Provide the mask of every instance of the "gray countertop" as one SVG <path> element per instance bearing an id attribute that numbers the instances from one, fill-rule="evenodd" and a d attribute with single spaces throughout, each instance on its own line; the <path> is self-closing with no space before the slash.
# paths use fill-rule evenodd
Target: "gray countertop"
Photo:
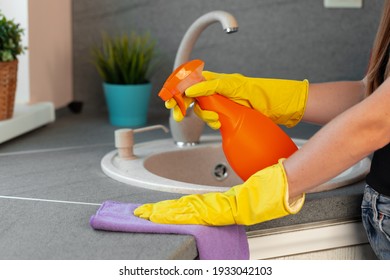
<path id="1" fill-rule="evenodd" d="M 93 230 L 89 224 L 89 219 L 96 211 L 101 203 L 106 200 L 112 200 L 137 203 L 144 203 L 180 197 L 179 194 L 167 193 L 132 187 L 110 179 L 101 171 L 100 161 L 103 156 L 114 149 L 114 127 L 108 124 L 106 116 L 84 115 L 77 115 L 62 111 L 58 114 L 55 122 L 0 145 L 0 246 L 0 259 L 195 259 L 197 255 L 196 245 L 193 237 L 185 235 L 118 233 Z M 247 231 L 275 229 L 284 226 L 339 219 L 354 219 L 360 217 L 360 205 L 364 182 L 358 183 L 331 191 L 307 195 L 306 203 L 299 214 L 248 227 Z M 287 130 L 291 137 L 308 138 L 320 127 L 306 124 L 301 124 L 294 128 Z M 171 137 L 158 130 L 135 135 L 136 142 Z M 167 124 L 167 120 L 150 120 L 148 124 Z M 206 128 L 205 133 L 216 133 Z"/>

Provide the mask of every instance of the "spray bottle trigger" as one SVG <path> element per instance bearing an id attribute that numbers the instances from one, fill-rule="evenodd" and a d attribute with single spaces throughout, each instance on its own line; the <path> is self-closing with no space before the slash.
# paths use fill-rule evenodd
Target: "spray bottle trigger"
<path id="1" fill-rule="evenodd" d="M 186 109 L 187 109 L 183 98 L 183 94 L 178 91 L 176 92 L 178 93 L 173 93 L 169 90 L 164 87 L 160 90 L 160 91 L 158 95 L 162 100 L 166 101 L 172 98 L 174 98 L 181 111 L 184 117 L 186 114 Z"/>
<path id="2" fill-rule="evenodd" d="M 186 116 L 186 109 L 187 109 L 183 98 L 183 94 L 177 94 L 173 96 L 173 97 L 177 103 L 177 104 L 179 107 L 183 116 Z"/>

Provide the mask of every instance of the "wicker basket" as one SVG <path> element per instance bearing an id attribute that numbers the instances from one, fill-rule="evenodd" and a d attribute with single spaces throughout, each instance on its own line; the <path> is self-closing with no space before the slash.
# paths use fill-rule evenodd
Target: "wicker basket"
<path id="1" fill-rule="evenodd" d="M 15 94 L 16 90 L 17 78 L 18 60 L 14 60 L 9 62 L 0 62 L 0 120 L 4 120 L 12 118 L 14 109 Z"/>

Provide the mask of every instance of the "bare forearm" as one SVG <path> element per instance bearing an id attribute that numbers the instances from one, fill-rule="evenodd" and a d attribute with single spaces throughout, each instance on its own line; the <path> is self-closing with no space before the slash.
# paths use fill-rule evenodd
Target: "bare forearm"
<path id="1" fill-rule="evenodd" d="M 310 84 L 307 103 L 304 115 L 302 120 L 308 122 L 319 124 L 325 124 L 344 111 L 363 100 L 365 92 L 365 83 L 362 81 L 343 81 L 339 82 L 317 83 Z"/>
<path id="2" fill-rule="evenodd" d="M 330 179 L 348 168 L 366 156 L 390 142 L 390 112 L 388 109 L 390 102 L 390 79 L 376 91 L 379 91 L 368 98 L 335 118 L 325 126 L 304 145 L 299 151 L 294 154 L 284 162 L 289 186 L 290 196 L 294 197 Z"/>

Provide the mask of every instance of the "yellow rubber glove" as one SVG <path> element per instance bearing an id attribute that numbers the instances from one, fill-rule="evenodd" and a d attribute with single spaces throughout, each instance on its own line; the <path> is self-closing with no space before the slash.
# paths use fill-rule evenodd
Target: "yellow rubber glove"
<path id="1" fill-rule="evenodd" d="M 165 107 L 168 109 L 173 109 L 173 113 L 172 115 L 175 121 L 180 122 L 184 117 L 179 107 L 178 105 L 177 107 L 177 101 L 176 103 L 175 99 L 172 98 L 165 101 Z M 194 99 L 193 98 L 189 98 L 185 96 L 183 96 L 183 98 L 186 108 L 188 108 L 194 101 Z"/>
<path id="2" fill-rule="evenodd" d="M 304 194 L 291 203 L 289 199 L 287 181 L 282 161 L 281 159 L 277 164 L 264 169 L 254 174 L 244 184 L 235 186 L 223 193 L 209 193 L 201 195 L 197 194 L 184 196 L 179 199 L 163 201 L 152 204 L 146 204 L 135 209 L 134 214 L 139 217 L 144 218 L 156 223 L 175 224 L 195 224 L 219 226 L 235 224 L 250 225 L 281 217 L 290 214 L 298 213 L 303 205 L 305 196 Z"/>
<path id="3" fill-rule="evenodd" d="M 219 129 L 221 125 L 219 121 L 219 117 L 217 113 L 212 111 L 202 110 L 198 104 L 194 102 L 194 110 L 195 114 L 208 124 L 212 129 Z M 165 107 L 168 109 L 173 109 L 173 113 L 172 115 L 174 120 L 178 122 L 182 121 L 184 117 L 180 109 L 175 100 L 175 99 L 172 98 L 166 101 L 165 102 Z M 188 108 L 194 101 L 194 99 L 185 96 L 183 97 L 186 108 Z"/>
<path id="4" fill-rule="evenodd" d="M 206 81 L 194 85 L 190 87 L 185 91 L 186 97 L 192 98 L 211 95 L 217 92 L 242 105 L 253 108 L 264 114 L 276 123 L 290 127 L 296 125 L 301 119 L 304 113 L 307 99 L 309 82 L 306 80 L 300 81 L 276 79 L 256 78 L 252 78 L 246 77 L 240 74 L 221 74 L 207 71 L 203 71 L 202 74 Z M 213 111 L 214 115 L 210 114 L 210 111 L 202 111 L 199 107 L 194 111 L 200 118 L 204 120 L 213 128 L 217 128 L 221 125 L 218 123 L 218 115 Z"/>

